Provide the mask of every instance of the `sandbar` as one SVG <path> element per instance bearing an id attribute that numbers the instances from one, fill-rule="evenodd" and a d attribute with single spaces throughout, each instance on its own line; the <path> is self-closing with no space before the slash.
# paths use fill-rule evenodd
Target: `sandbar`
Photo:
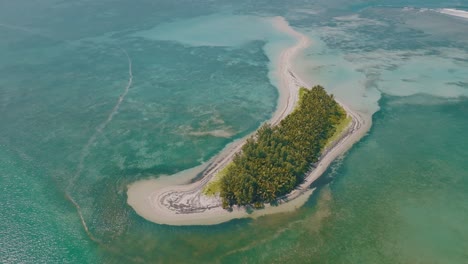
<path id="1" fill-rule="evenodd" d="M 234 207 L 232 211 L 222 209 L 220 196 L 207 196 L 202 193 L 204 186 L 210 182 L 219 171 L 232 161 L 235 154 L 240 151 L 246 137 L 235 141 L 227 146 L 216 156 L 204 164 L 168 177 L 162 176 L 156 179 L 150 179 L 134 182 L 128 186 L 128 197 L 127 202 L 139 215 L 148 220 L 159 224 L 176 225 L 212 225 L 239 218 L 255 218 L 263 215 L 283 212 L 294 211 L 305 203 L 314 190 L 309 188 L 313 182 L 319 178 L 336 158 L 346 152 L 351 146 L 365 135 L 371 126 L 371 116 L 355 111 L 338 101 L 352 119 L 349 125 L 342 133 L 339 138 L 324 150 L 314 169 L 306 175 L 304 182 L 293 191 L 287 195 L 278 199 L 278 206 L 266 205 L 264 209 L 256 210 L 247 210 L 243 207 Z M 268 123 L 275 125 L 292 112 L 299 99 L 299 89 L 308 85 L 293 72 L 292 61 L 299 53 L 311 45 L 310 39 L 302 33 L 295 31 L 282 16 L 270 19 L 276 29 L 295 38 L 297 42 L 280 53 L 275 74 L 279 77 L 278 87 L 279 95 L 277 109 Z M 191 182 L 198 174 L 202 174 L 197 181 Z"/>

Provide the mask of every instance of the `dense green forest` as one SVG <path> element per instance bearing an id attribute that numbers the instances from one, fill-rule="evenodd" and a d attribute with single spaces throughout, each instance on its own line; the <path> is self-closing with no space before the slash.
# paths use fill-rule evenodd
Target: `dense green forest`
<path id="1" fill-rule="evenodd" d="M 281 121 L 279 125 L 273 127 L 267 123 L 259 129 L 256 134 L 247 140 L 240 153 L 235 156 L 232 162 L 220 180 L 220 195 L 223 201 L 223 208 L 229 208 L 235 205 L 252 205 L 257 208 L 262 207 L 264 203 L 268 203 L 290 192 L 303 181 L 305 173 L 309 170 L 311 164 L 317 162 L 321 152 L 327 141 L 336 131 L 336 126 L 346 118 L 346 112 L 337 104 L 332 95 L 328 95 L 322 86 L 316 86 L 311 89 L 301 88 L 299 104 L 293 112 Z"/>

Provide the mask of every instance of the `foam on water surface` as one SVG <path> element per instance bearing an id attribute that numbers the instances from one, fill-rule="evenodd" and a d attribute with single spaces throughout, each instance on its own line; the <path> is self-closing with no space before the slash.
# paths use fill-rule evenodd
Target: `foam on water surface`
<path id="1" fill-rule="evenodd" d="M 463 18 L 468 19 L 468 11 L 461 10 L 450 8 L 445 8 L 441 9 L 436 10 L 441 13 L 449 15 Z"/>

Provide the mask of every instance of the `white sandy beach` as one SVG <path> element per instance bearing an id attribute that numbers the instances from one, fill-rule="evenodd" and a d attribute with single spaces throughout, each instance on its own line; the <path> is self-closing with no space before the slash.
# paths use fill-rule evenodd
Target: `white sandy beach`
<path id="1" fill-rule="evenodd" d="M 241 148 L 245 138 L 231 143 L 218 155 L 205 164 L 169 177 L 138 181 L 128 186 L 128 204 L 141 216 L 150 221 L 161 224 L 176 225 L 208 225 L 221 223 L 235 218 L 256 217 L 263 215 L 296 210 L 306 202 L 313 190 L 309 189 L 310 185 L 324 173 L 332 161 L 349 149 L 352 145 L 364 136 L 371 126 L 371 117 L 355 111 L 340 103 L 352 118 L 352 122 L 342 135 L 332 146 L 325 150 L 316 168 L 307 175 L 304 182 L 292 192 L 283 198 L 278 206 L 267 206 L 261 210 L 256 210 L 251 213 L 247 213 L 244 208 L 235 208 L 232 212 L 222 209 L 220 197 L 208 197 L 202 194 L 203 187 L 211 180 L 216 173 L 227 165 Z M 269 122 L 274 125 L 292 112 L 298 100 L 298 92 L 300 87 L 310 87 L 294 74 L 291 60 L 311 44 L 310 40 L 304 35 L 296 31 L 281 17 L 277 17 L 271 20 L 275 28 L 297 39 L 296 43 L 283 51 L 280 55 L 276 73 L 279 79 L 279 100 L 277 109 Z M 202 179 L 193 183 L 188 182 L 202 172 Z"/>

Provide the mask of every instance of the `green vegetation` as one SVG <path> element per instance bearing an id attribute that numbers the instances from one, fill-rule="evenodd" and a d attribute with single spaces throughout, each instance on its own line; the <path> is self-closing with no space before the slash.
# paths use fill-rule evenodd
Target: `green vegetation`
<path id="1" fill-rule="evenodd" d="M 224 208 L 229 208 L 235 205 L 252 205 L 257 208 L 262 207 L 264 203 L 274 202 L 278 198 L 290 192 L 303 181 L 305 173 L 309 170 L 311 164 L 316 162 L 320 156 L 321 151 L 346 118 L 346 112 L 336 103 L 332 95 L 328 95 L 322 86 L 316 86 L 309 90 L 301 87 L 298 107 L 275 127 L 268 124 L 263 125 L 253 137 L 249 138 L 242 148 L 242 152 L 236 155 L 226 171 L 223 171 L 214 187 L 210 189 L 210 193 L 214 188 L 219 189 Z"/>
<path id="2" fill-rule="evenodd" d="M 303 100 L 302 99 L 307 91 L 309 90 L 305 88 L 300 88 L 299 91 L 299 100 Z"/>
<path id="3" fill-rule="evenodd" d="M 342 119 L 341 122 L 336 125 L 335 126 L 335 132 L 332 137 L 330 137 L 327 141 L 325 145 L 325 148 L 329 147 L 334 141 L 338 140 L 338 139 L 343 132 L 348 126 L 351 122 L 352 120 L 351 116 L 346 116 L 346 113 L 344 109 L 340 106 L 340 109 L 346 117 L 347 118 Z"/>
<path id="4" fill-rule="evenodd" d="M 229 163 L 229 164 L 216 174 L 212 180 L 205 186 L 202 192 L 206 195 L 209 196 L 213 196 L 221 192 L 221 180 L 227 173 L 230 167 L 233 166 L 233 163 Z"/>

